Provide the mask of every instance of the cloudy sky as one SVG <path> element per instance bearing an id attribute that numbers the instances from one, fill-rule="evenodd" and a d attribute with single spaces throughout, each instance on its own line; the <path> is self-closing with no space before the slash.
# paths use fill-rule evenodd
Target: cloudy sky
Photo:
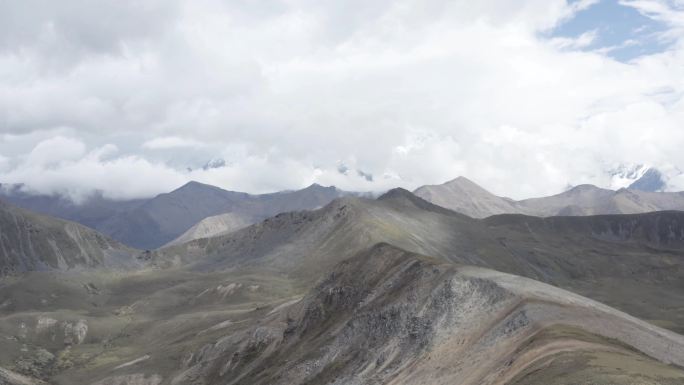
<path id="1" fill-rule="evenodd" d="M 592 183 L 608 188 L 610 170 L 624 164 L 650 164 L 673 173 L 684 167 L 684 0 L 478 0 L 342 0 L 191 0 L 9 0 L 0 2 L 0 183 L 23 183 L 31 191 L 64 194 L 78 200 L 99 189 L 112 198 L 144 197 L 171 190 L 192 179 L 231 189 L 256 193 L 299 188 L 315 182 L 351 190 L 378 191 L 396 186 L 412 188 L 465 175 L 496 193 L 518 198 L 556 193 L 573 184 Z M 684 189 L 684 178 L 674 178 L 669 189 Z"/>

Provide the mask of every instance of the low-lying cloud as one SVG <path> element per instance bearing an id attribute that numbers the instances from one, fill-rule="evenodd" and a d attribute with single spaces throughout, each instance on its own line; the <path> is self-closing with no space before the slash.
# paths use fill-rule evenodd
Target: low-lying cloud
<path id="1" fill-rule="evenodd" d="M 310 1 L 224 2 L 211 0 L 158 2 L 110 2 L 99 8 L 74 0 L 56 6 L 47 0 L 0 4 L 0 163 L 1 183 L 23 183 L 32 191 L 58 193 L 80 199 L 97 189 L 114 198 L 141 197 L 167 191 L 193 179 L 235 190 L 261 192 L 299 188 L 314 182 L 355 190 L 381 190 L 397 186 L 412 188 L 465 175 L 499 194 L 520 198 L 559 192 L 568 185 L 590 183 L 606 186 L 611 182 L 606 172 L 622 163 L 643 163 L 684 169 L 683 137 L 684 101 L 681 6 L 671 1 L 621 1 L 664 24 L 665 51 L 622 62 L 609 57 L 604 49 L 589 49 L 600 30 L 562 39 L 552 36 L 553 29 L 579 12 L 589 12 L 594 1 L 529 0 L 513 3 L 505 1 L 360 1 L 323 3 Z M 224 161 L 221 167 L 203 167 L 216 158 Z"/>

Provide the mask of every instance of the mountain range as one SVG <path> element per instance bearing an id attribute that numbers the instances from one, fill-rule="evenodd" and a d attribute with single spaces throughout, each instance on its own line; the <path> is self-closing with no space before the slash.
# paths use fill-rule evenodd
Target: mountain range
<path id="1" fill-rule="evenodd" d="M 592 185 L 579 185 L 557 195 L 516 201 L 509 198 L 496 196 L 465 177 L 459 177 L 443 184 L 423 186 L 413 191 L 416 195 L 436 204 L 475 218 L 481 218 L 501 214 L 522 214 L 536 216 L 573 216 L 611 214 L 629 214 L 668 210 L 684 210 L 684 192 L 654 192 L 623 188 L 616 191 L 597 187 Z"/>
<path id="2" fill-rule="evenodd" d="M 198 238 L 225 234 L 283 212 L 318 208 L 337 198 L 347 196 L 370 196 L 370 194 L 343 191 L 333 187 L 326 187 L 315 184 L 301 190 L 256 195 L 225 190 L 214 186 L 191 182 L 173 191 L 147 199 L 115 200 L 105 198 L 98 193 L 77 204 L 57 195 L 28 194 L 16 185 L 4 186 L 0 191 L 0 199 L 29 210 L 77 222 L 94 229 L 130 247 L 151 250 L 167 245 L 178 244 Z M 656 168 L 641 168 L 623 172 L 622 179 L 632 181 L 629 188 L 622 188 L 616 191 L 585 185 L 577 186 L 557 195 L 517 201 L 492 194 L 465 177 L 460 177 L 441 185 L 429 185 L 418 188 L 413 192 L 428 201 L 475 218 L 484 218 L 492 215 L 513 213 L 537 216 L 615 214 L 639 213 L 652 211 L 684 209 L 684 193 L 645 191 L 641 187 L 648 185 L 660 173 Z"/>
<path id="3" fill-rule="evenodd" d="M 115 200 L 103 198 L 101 194 L 97 194 L 83 202 L 75 203 L 58 195 L 31 194 L 23 192 L 19 186 L 6 186 L 1 190 L 0 198 L 19 207 L 80 223 L 97 230 L 131 247 L 143 249 L 154 249 L 162 246 L 180 236 L 206 217 L 229 213 L 236 223 L 251 224 L 281 212 L 318 208 L 339 197 L 351 194 L 332 187 L 325 187 L 315 184 L 301 190 L 258 195 L 223 190 L 217 187 L 196 182 L 190 182 L 169 193 L 161 194 L 149 199 Z M 226 230 L 222 228 L 215 231 Z"/>
<path id="4" fill-rule="evenodd" d="M 186 239 L 155 250 L 134 249 L 84 226 L 2 203 L 0 214 L 0 383 L 71 385 L 252 384 L 573 384 L 682 384 L 684 378 L 684 211 L 661 211 L 627 214 L 532 216 L 516 212 L 486 216 L 487 211 L 517 208 L 555 211 L 572 205 L 587 210 L 603 210 L 610 195 L 630 193 L 580 186 L 565 193 L 525 204 L 490 194 L 462 177 L 456 181 L 415 191 L 394 188 L 376 199 L 346 193 L 312 210 L 292 207 L 313 205 L 311 195 L 323 200 L 339 190 L 315 186 L 307 194 L 281 193 L 268 197 L 233 199 L 230 213 L 251 213 L 264 206 L 278 213 L 250 225 L 225 215 L 208 216 L 215 207 L 227 207 L 231 193 L 195 183 L 134 208 L 161 213 L 154 219 L 171 229 L 189 207 L 176 207 L 198 194 L 207 210 L 193 218 L 204 217 Z M 459 210 L 481 212 L 482 219 L 444 207 L 456 197 Z M 417 196 L 427 194 L 441 206 Z"/>

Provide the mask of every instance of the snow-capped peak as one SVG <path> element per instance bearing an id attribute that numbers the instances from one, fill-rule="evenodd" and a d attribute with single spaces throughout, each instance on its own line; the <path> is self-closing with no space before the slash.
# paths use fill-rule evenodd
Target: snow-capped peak
<path id="1" fill-rule="evenodd" d="M 670 165 L 661 165 L 655 166 L 643 164 L 624 164 L 616 167 L 609 171 L 610 181 L 610 188 L 616 190 L 623 188 L 652 192 L 663 191 L 680 191 L 682 182 L 684 175 L 678 168 Z"/>
<path id="2" fill-rule="evenodd" d="M 621 164 L 608 172 L 610 177 L 610 189 L 617 190 L 623 188 L 627 188 L 641 178 L 651 169 L 652 166 L 640 164 Z"/>

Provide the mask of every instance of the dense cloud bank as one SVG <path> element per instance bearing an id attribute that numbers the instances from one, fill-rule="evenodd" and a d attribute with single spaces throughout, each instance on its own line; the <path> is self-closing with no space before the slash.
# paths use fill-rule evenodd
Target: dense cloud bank
<path id="1" fill-rule="evenodd" d="M 47 1 L 33 0 L 0 4 L 0 181 L 25 184 L 32 191 L 63 193 L 78 200 L 97 189 L 114 198 L 147 196 L 171 189 L 193 179 L 235 190 L 259 192 L 298 188 L 316 182 L 353 190 L 381 190 L 396 186 L 413 187 L 466 175 L 497 193 L 519 198 L 558 192 L 570 184 L 588 183 L 609 186 L 608 171 L 624 163 L 648 163 L 667 170 L 684 169 L 684 101 L 684 51 L 681 43 L 684 15 L 681 2 L 646 0 L 620 2 L 664 26 L 657 36 L 664 48 L 658 52 L 620 62 L 609 55 L 610 48 L 591 45 L 604 30 L 588 31 L 575 37 L 557 37 L 552 31 L 581 12 L 591 12 L 594 1 L 393 1 L 159 1 Z M 676 177 L 669 189 L 684 189 Z"/>

